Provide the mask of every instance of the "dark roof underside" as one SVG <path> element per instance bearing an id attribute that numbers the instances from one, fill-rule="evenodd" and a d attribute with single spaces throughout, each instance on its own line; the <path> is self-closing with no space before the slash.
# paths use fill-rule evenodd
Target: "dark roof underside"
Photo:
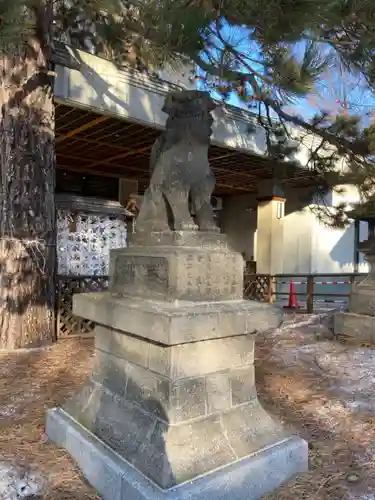
<path id="1" fill-rule="evenodd" d="M 85 188 L 89 196 L 90 186 L 96 185 L 94 196 L 100 196 L 100 189 L 107 190 L 107 198 L 117 197 L 117 179 L 121 177 L 139 180 L 139 192 L 143 192 L 149 181 L 149 156 L 153 143 L 160 133 L 159 130 L 104 115 L 99 115 L 89 111 L 60 104 L 56 104 L 56 144 L 58 173 L 57 178 L 58 190 L 63 191 L 67 189 L 80 194 L 84 194 Z M 216 177 L 216 195 L 221 196 L 256 192 L 258 182 L 271 176 L 271 162 L 262 157 L 212 145 L 209 151 L 210 163 Z M 315 182 L 313 173 L 301 169 L 285 182 L 296 187 L 309 186 Z"/>

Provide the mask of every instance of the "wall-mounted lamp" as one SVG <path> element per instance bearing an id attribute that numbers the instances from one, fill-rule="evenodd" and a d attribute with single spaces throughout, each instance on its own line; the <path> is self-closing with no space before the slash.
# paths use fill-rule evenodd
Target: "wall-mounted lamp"
<path id="1" fill-rule="evenodd" d="M 276 215 L 278 219 L 279 219 L 283 218 L 284 214 L 285 203 L 283 202 L 278 202 L 277 205 L 277 210 Z"/>

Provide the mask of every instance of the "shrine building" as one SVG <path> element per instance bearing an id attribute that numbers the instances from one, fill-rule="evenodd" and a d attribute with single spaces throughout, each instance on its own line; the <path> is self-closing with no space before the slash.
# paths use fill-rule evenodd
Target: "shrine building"
<path id="1" fill-rule="evenodd" d="M 149 182 L 149 156 L 153 143 L 163 129 L 166 115 L 161 111 L 166 93 L 172 90 L 195 87 L 194 79 L 189 78 L 189 71 L 180 74 L 164 72 L 157 78 L 126 69 L 119 69 L 111 62 L 85 52 L 75 51 L 64 45 L 58 45 L 54 56 L 56 76 L 55 85 L 56 120 L 57 184 L 59 274 L 107 274 L 109 248 L 124 246 L 131 224 L 123 218 L 125 205 L 132 193 L 141 197 Z M 219 225 L 228 236 L 234 248 L 245 256 L 246 260 L 253 262 L 257 273 L 266 274 L 309 273 L 340 273 L 363 272 L 367 269 L 357 250 L 358 241 L 367 238 L 366 228 L 355 222 L 345 230 L 330 229 L 321 224 L 306 204 L 316 180 L 314 173 L 302 166 L 279 186 L 273 185 L 271 172 L 276 167 L 265 155 L 266 146 L 264 132 L 251 113 L 231 106 L 220 106 L 212 113 L 215 119 L 209 157 L 217 182 L 212 201 Z M 301 166 L 306 159 L 312 139 L 307 138 L 300 152 Z M 332 194 L 327 197 L 327 203 L 333 205 L 342 201 Z M 356 193 L 348 190 L 345 196 L 348 201 L 357 201 Z M 256 127 L 250 134 L 249 126 Z"/>

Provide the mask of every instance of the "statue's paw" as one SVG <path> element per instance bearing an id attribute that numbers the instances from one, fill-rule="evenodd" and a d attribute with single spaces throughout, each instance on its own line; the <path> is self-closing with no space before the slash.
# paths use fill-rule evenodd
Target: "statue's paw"
<path id="1" fill-rule="evenodd" d="M 177 231 L 194 231 L 198 230 L 198 226 L 193 223 L 178 223 L 174 225 L 174 230 Z"/>
<path id="2" fill-rule="evenodd" d="M 201 225 L 199 228 L 200 231 L 203 232 L 209 232 L 220 233 L 220 228 L 215 224 L 209 224 L 207 225 Z"/>
<path id="3" fill-rule="evenodd" d="M 171 232 L 171 230 L 169 226 L 167 225 L 165 226 L 157 226 L 153 228 L 152 232 L 159 232 L 163 233 L 167 232 Z"/>

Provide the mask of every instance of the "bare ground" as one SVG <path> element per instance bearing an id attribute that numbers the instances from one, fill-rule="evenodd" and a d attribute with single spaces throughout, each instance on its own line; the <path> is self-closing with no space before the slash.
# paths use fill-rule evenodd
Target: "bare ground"
<path id="1" fill-rule="evenodd" d="M 276 492 L 267 496 L 267 500 L 298 500 L 306 498 L 310 500 L 341 499 L 375 500 L 375 350 L 370 347 L 360 348 L 322 339 L 325 329 L 320 324 L 294 328 L 288 326 L 259 338 L 257 346 L 257 384 L 261 400 L 269 411 L 310 443 L 310 471 L 285 485 Z M 2 500 L 33 498 L 44 500 L 98 500 L 96 494 L 83 479 L 75 465 L 65 453 L 46 441 L 44 430 L 44 416 L 47 409 L 61 404 L 82 386 L 91 369 L 93 346 L 92 339 L 75 339 L 61 341 L 53 347 L 32 352 L 0 353 L 0 493 Z"/>

